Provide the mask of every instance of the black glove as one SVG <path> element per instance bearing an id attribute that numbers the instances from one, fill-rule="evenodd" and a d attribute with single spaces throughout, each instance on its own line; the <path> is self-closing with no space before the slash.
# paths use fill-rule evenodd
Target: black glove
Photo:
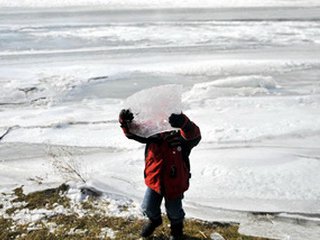
<path id="1" fill-rule="evenodd" d="M 128 109 L 123 109 L 120 111 L 119 118 L 119 122 L 121 125 L 122 126 L 127 126 L 128 123 L 131 123 L 134 118 L 134 116 L 132 112 Z"/>
<path id="2" fill-rule="evenodd" d="M 182 128 L 185 124 L 187 120 L 187 119 L 184 114 L 180 113 L 182 114 L 174 114 L 173 112 L 169 118 L 169 122 L 172 127 L 177 128 Z"/>

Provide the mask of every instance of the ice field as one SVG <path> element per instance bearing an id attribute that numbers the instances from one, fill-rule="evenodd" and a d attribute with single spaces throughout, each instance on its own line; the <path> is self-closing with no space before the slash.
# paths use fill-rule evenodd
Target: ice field
<path id="1" fill-rule="evenodd" d="M 320 239 L 320 31 L 320 4 L 316 1 L 264 1 L 230 1 L 234 4 L 221 6 L 215 1 L 201 1 L 204 8 L 195 8 L 193 1 L 176 1 L 166 10 L 167 1 L 156 1 L 154 5 L 138 5 L 131 1 L 109 1 L 109 5 L 96 1 L 94 6 L 87 1 L 52 1 L 52 5 L 45 7 L 41 1 L 22 1 L 20 5 L 13 2 L 0 0 L 0 137 L 0 191 L 7 192 L 20 185 L 30 191 L 58 185 L 68 180 L 52 166 L 52 153 L 67 160 L 70 154 L 90 186 L 95 187 L 112 196 L 140 204 L 145 188 L 143 179 L 144 157 L 144 146 L 126 139 L 119 128 L 118 115 L 128 97 L 141 90 L 167 84 L 183 85 L 182 109 L 201 129 L 202 141 L 191 153 L 192 179 L 190 189 L 186 192 L 184 202 L 187 216 L 213 221 L 240 222 L 240 232 L 278 239 Z M 38 185 L 34 179 L 41 179 L 43 185 Z M 74 190 L 80 184 L 73 179 Z M 256 213 L 268 213 L 257 218 Z"/>

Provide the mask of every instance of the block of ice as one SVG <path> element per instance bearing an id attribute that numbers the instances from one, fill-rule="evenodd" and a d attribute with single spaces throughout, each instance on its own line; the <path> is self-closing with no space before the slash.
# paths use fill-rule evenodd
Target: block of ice
<path id="1" fill-rule="evenodd" d="M 168 85 L 164 85 L 143 90 L 134 94 L 126 99 L 124 104 L 124 108 L 129 109 L 134 113 L 134 119 L 130 129 L 131 132 L 139 136 L 148 137 L 160 132 L 171 130 L 173 129 L 168 122 L 169 116 L 173 113 L 181 113 L 182 108 L 181 105 L 182 85 L 177 85 L 172 84 Z"/>

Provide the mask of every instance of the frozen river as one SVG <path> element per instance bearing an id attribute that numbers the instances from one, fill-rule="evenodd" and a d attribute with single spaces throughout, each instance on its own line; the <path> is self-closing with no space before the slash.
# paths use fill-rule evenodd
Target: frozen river
<path id="1" fill-rule="evenodd" d="M 126 97 L 142 89 L 165 84 L 183 84 L 183 108 L 185 113 L 200 126 L 203 138 L 201 143 L 191 154 L 192 177 L 190 190 L 186 193 L 185 204 L 188 216 L 217 221 L 230 221 L 241 222 L 240 232 L 251 234 L 260 234 L 267 237 L 282 239 L 320 239 L 320 174 L 320 59 L 320 7 L 216 8 L 127 9 L 123 8 L 110 10 L 106 7 L 86 7 L 52 8 L 0 8 L 0 136 L 5 134 L 0 143 L 0 189 L 4 192 L 22 184 L 29 190 L 58 184 L 65 180 L 52 168 L 50 157 L 52 151 L 62 157 L 71 153 L 79 164 L 89 184 L 109 193 L 113 193 L 140 202 L 145 188 L 143 181 L 143 146 L 128 140 L 123 136 L 117 122 L 118 114 Z M 270 232 L 269 219 L 258 221 L 251 212 L 272 213 L 273 231 Z M 31 180 L 37 177 L 43 179 L 44 185 L 38 186 Z M 296 219 L 304 220 L 306 224 L 298 224 Z"/>

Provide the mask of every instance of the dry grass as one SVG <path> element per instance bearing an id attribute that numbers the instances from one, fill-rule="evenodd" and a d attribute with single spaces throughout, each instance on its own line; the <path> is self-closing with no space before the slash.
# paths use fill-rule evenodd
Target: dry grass
<path id="1" fill-rule="evenodd" d="M 82 239 L 86 240 L 103 239 L 114 239 L 119 240 L 128 239 L 140 239 L 139 233 L 143 224 L 143 220 L 136 218 L 125 218 L 108 216 L 101 211 L 97 211 L 97 206 L 96 202 L 100 199 L 91 198 L 78 206 L 88 213 L 81 216 L 76 212 L 72 212 L 67 214 L 59 214 L 48 216 L 39 220 L 25 224 L 19 224 L 9 217 L 0 217 L 0 239 L 7 240 L 13 239 L 24 240 L 77 240 Z M 11 216 L 23 208 L 31 209 L 50 209 L 58 205 L 62 206 L 70 209 L 70 201 L 64 194 L 69 187 L 65 185 L 56 188 L 24 195 L 22 187 L 14 190 L 15 197 L 13 203 L 24 203 L 20 208 L 6 209 Z M 185 230 L 186 240 L 191 240 L 210 239 L 210 235 L 214 232 L 218 232 L 227 240 L 264 240 L 261 238 L 257 238 L 245 236 L 238 234 L 238 225 L 227 225 L 216 223 L 205 222 L 191 219 L 187 219 L 185 223 Z M 169 220 L 164 216 L 164 223 L 156 230 L 154 236 L 148 240 L 164 240 L 169 238 Z M 114 238 L 106 233 L 105 229 L 109 229 L 113 232 Z M 128 210 L 124 207 L 123 211 Z"/>
<path id="2" fill-rule="evenodd" d="M 23 208 L 27 208 L 31 210 L 39 208 L 45 208 L 49 209 L 53 207 L 53 205 L 57 205 L 55 204 L 61 205 L 65 207 L 70 207 L 69 200 L 66 196 L 62 195 L 70 188 L 65 184 L 63 184 L 57 188 L 47 189 L 43 191 L 34 192 L 27 195 L 24 194 L 23 191 L 22 187 L 16 188 L 14 191 L 15 196 L 16 194 L 16 198 L 12 201 L 15 202 L 23 202 L 27 204 Z M 10 209 L 6 210 L 10 212 Z"/>

